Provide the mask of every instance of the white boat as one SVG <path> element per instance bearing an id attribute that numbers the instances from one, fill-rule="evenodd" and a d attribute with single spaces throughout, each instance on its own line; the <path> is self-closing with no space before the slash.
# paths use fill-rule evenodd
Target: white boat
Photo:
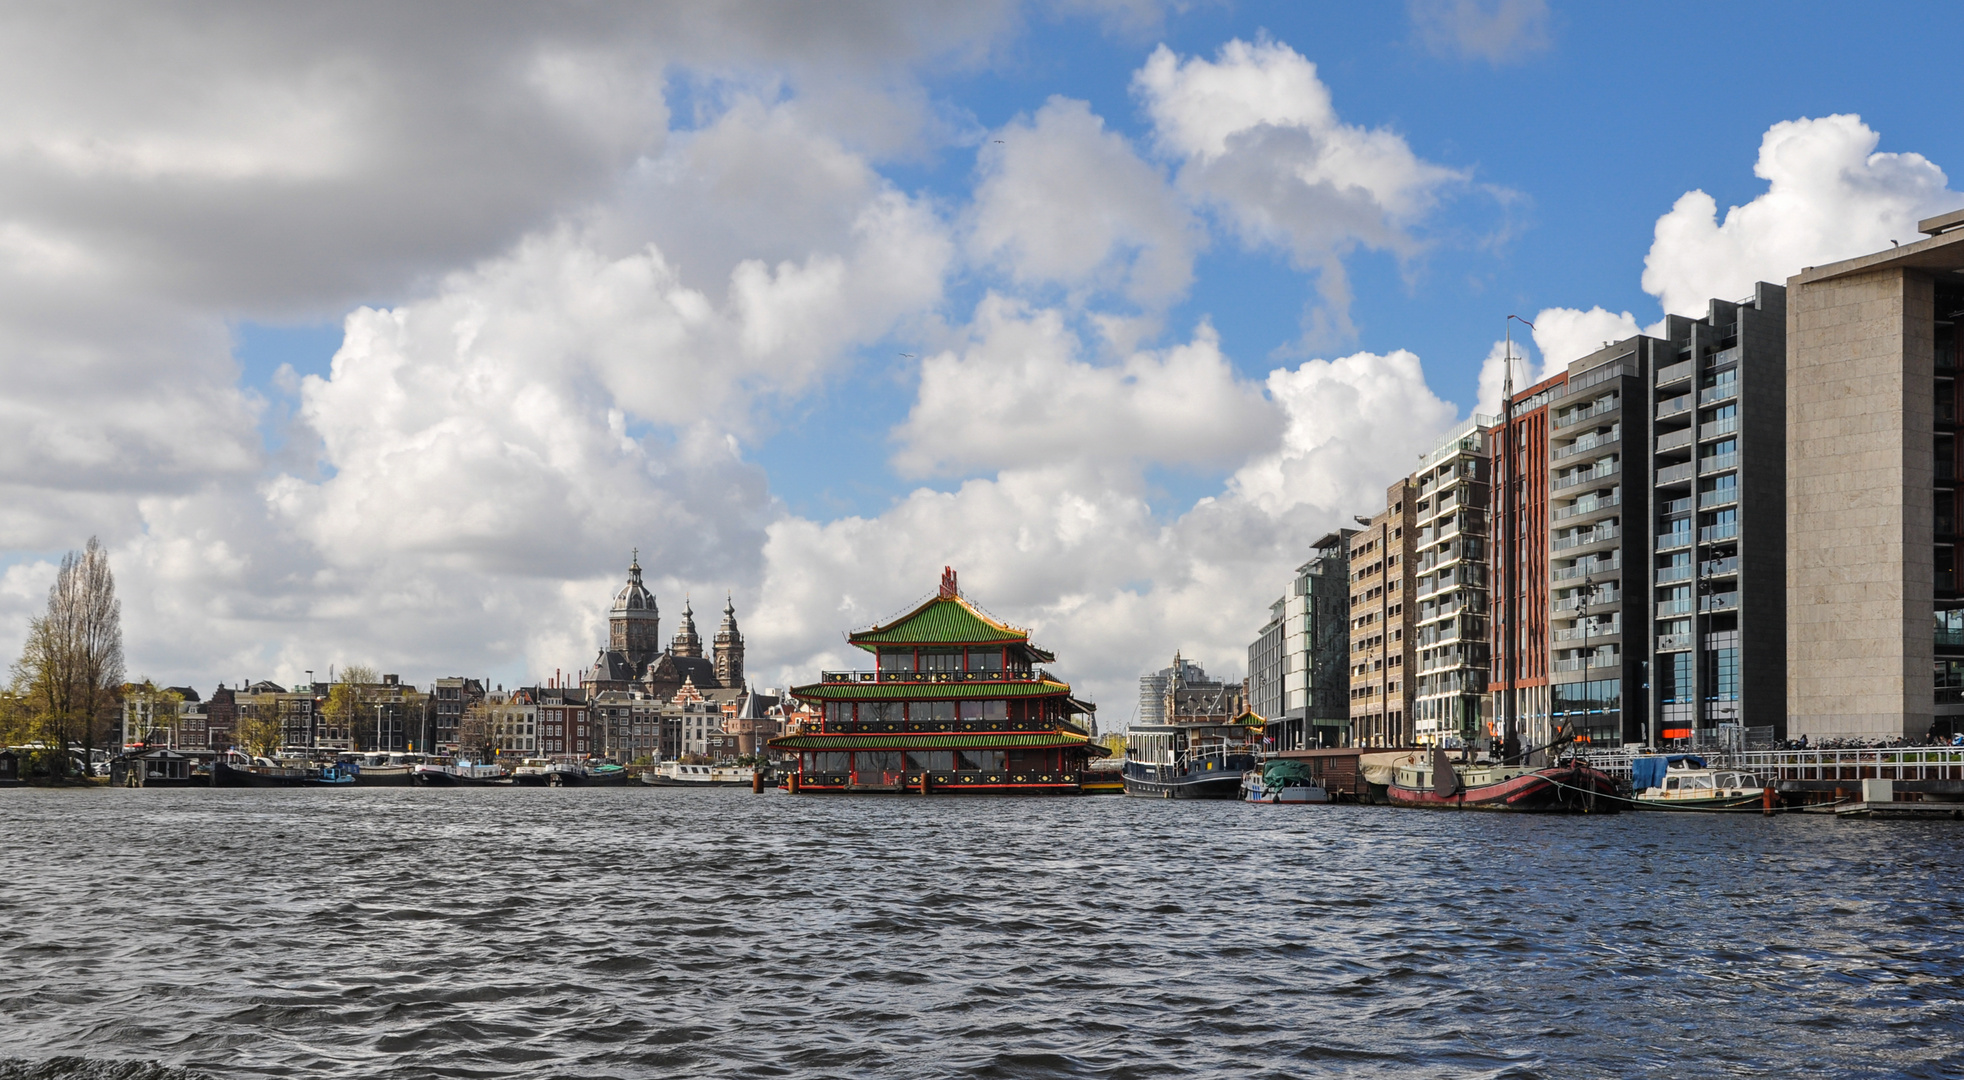
<path id="1" fill-rule="evenodd" d="M 527 786 L 543 786 L 547 785 L 552 762 L 548 759 L 536 758 L 526 758 L 512 771 L 512 779 L 515 784 Z"/>
<path id="2" fill-rule="evenodd" d="M 1701 757 L 1689 754 L 1639 756 L 1632 761 L 1633 808 L 1643 810 L 1678 811 L 1742 808 L 1765 805 L 1767 792 L 1764 785 L 1756 775 L 1736 770 L 1710 768 Z"/>
<path id="3" fill-rule="evenodd" d="M 685 764 L 673 761 L 659 763 L 641 774 L 641 783 L 652 786 L 702 787 L 732 786 L 751 787 L 755 769 L 749 766 Z"/>

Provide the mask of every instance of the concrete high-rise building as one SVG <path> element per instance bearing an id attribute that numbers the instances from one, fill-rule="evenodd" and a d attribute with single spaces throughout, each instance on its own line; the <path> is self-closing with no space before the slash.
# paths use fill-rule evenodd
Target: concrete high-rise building
<path id="1" fill-rule="evenodd" d="M 1415 536 L 1416 488 L 1408 477 L 1388 487 L 1385 509 L 1371 519 L 1357 519 L 1364 527 L 1350 537 L 1349 707 L 1353 746 L 1407 746 L 1413 738 L 1412 719 L 1416 666 L 1406 617 L 1414 595 L 1413 553 Z"/>
<path id="2" fill-rule="evenodd" d="M 1267 734 L 1275 750 L 1344 745 L 1348 737 L 1349 605 L 1348 547 L 1355 529 L 1330 533 L 1315 543 L 1316 556 L 1298 568 L 1285 594 L 1271 605 L 1269 621 L 1249 650 L 1249 707 L 1268 721 Z"/>
<path id="3" fill-rule="evenodd" d="M 1568 372 L 1562 371 L 1515 394 L 1507 404 L 1505 419 L 1490 437 L 1493 456 L 1492 562 L 1493 629 L 1490 715 L 1507 754 L 1547 745 L 1551 737 L 1550 663 L 1549 478 L 1549 402 L 1563 392 Z"/>
<path id="4" fill-rule="evenodd" d="M 1476 415 L 1456 428 L 1424 459 L 1411 481 L 1413 492 L 1415 606 L 1407 605 L 1406 632 L 1415 651 L 1416 669 L 1409 669 L 1407 682 L 1415 679 L 1410 730 L 1419 745 L 1486 745 L 1488 688 L 1490 673 L 1490 576 L 1489 572 L 1490 454 L 1488 438 L 1499 417 Z"/>
<path id="5" fill-rule="evenodd" d="M 1657 526 L 1652 580 L 1655 621 L 1650 660 L 1651 722 L 1644 731 L 1653 745 L 1686 738 L 1711 743 L 1731 724 L 1741 739 L 1750 731 L 1769 741 L 1785 737 L 1786 531 L 1786 289 L 1760 282 L 1751 298 L 1736 302 L 1712 300 L 1704 319 L 1669 316 L 1665 323 L 1666 347 L 1652 378 L 1655 437 L 1651 470 Z"/>
<path id="6" fill-rule="evenodd" d="M 1807 268 L 1787 281 L 1787 714 L 1789 738 L 1915 738 L 1952 731 L 1964 713 L 1964 594 L 1958 589 L 1958 329 L 1964 303 L 1964 209 L 1918 223 L 1926 238 L 1830 265 Z"/>
<path id="7" fill-rule="evenodd" d="M 1613 746 L 1644 740 L 1651 556 L 1649 490 L 1649 377 L 1666 343 L 1642 335 L 1608 345 L 1570 364 L 1564 382 L 1548 396 L 1550 726 L 1594 745 Z M 1546 741 L 1537 737 L 1528 749 Z"/>

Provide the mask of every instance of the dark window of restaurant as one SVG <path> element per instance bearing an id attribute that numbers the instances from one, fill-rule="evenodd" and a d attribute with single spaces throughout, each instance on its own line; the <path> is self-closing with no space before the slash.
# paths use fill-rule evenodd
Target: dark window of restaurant
<path id="1" fill-rule="evenodd" d="M 864 774 L 900 771 L 902 754 L 898 751 L 888 750 L 884 751 L 855 751 L 855 767 L 857 772 Z"/>
<path id="2" fill-rule="evenodd" d="M 912 702 L 909 708 L 910 719 L 923 722 L 950 723 L 955 719 L 955 703 L 950 701 L 935 701 L 933 702 Z"/>
<path id="3" fill-rule="evenodd" d="M 812 760 L 810 771 L 817 773 L 844 773 L 850 770 L 850 753 L 841 751 L 827 751 L 810 754 Z"/>
<path id="4" fill-rule="evenodd" d="M 961 670 L 963 655 L 959 650 L 924 650 L 921 655 L 921 670 L 927 672 L 956 672 Z"/>
<path id="5" fill-rule="evenodd" d="M 884 651 L 878 655 L 878 670 L 883 673 L 906 673 L 915 671 L 915 659 L 912 650 Z"/>
<path id="6" fill-rule="evenodd" d="M 970 749 L 956 751 L 956 768 L 961 770 L 976 771 L 1001 771 L 1004 764 L 1004 752 L 1000 750 L 990 750 Z"/>
<path id="7" fill-rule="evenodd" d="M 992 672 L 1004 670 L 1002 649 L 997 649 L 970 649 L 967 653 L 967 669 L 972 672 Z"/>
<path id="8" fill-rule="evenodd" d="M 954 752 L 950 750 L 911 750 L 906 752 L 907 770 L 912 771 L 922 770 L 945 772 L 954 770 Z"/>
<path id="9" fill-rule="evenodd" d="M 976 720 L 999 721 L 1006 720 L 1008 713 L 1006 701 L 1000 699 L 979 701 L 968 701 L 960 703 L 960 715 L 963 720 Z"/>

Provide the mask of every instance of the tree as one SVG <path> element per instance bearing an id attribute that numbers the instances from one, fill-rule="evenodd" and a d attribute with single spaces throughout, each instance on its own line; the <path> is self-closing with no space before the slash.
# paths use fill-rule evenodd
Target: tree
<path id="1" fill-rule="evenodd" d="M 481 698 L 471 702 L 466 708 L 460 720 L 458 730 L 458 750 L 461 755 L 473 761 L 483 762 L 492 760 L 496 752 L 493 710 L 493 703 Z"/>
<path id="2" fill-rule="evenodd" d="M 380 681 L 373 668 L 363 665 L 350 665 L 343 669 L 331 688 L 324 710 L 330 724 L 337 727 L 353 740 L 358 748 L 371 749 L 377 745 L 376 716 L 372 706 L 375 685 Z M 370 738 L 358 738 L 356 732 L 369 732 Z"/>
<path id="3" fill-rule="evenodd" d="M 247 748 L 253 755 L 272 756 L 281 747 L 283 733 L 281 722 L 277 715 L 264 716 L 256 715 L 243 716 L 239 719 L 235 734 L 236 740 Z"/>
<path id="4" fill-rule="evenodd" d="M 56 749 L 54 768 L 66 773 L 69 748 L 80 741 L 86 762 L 108 724 L 118 721 L 118 693 L 124 674 L 120 611 L 107 554 L 97 538 L 91 537 L 84 551 L 66 553 L 50 591 L 46 613 L 31 621 L 22 654 L 12 672 L 32 715 L 37 736 Z"/>
<path id="5" fill-rule="evenodd" d="M 134 714 L 141 722 L 131 727 L 130 734 L 148 744 L 161 740 L 167 745 L 176 745 L 179 728 L 179 709 L 184 697 L 176 691 L 155 686 L 148 678 L 122 686 L 122 695 L 124 712 Z"/>

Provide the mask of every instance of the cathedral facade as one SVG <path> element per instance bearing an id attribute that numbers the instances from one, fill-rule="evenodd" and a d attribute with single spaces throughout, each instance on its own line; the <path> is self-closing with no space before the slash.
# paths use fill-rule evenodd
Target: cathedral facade
<path id="1" fill-rule="evenodd" d="M 666 650 L 660 647 L 660 617 L 656 598 L 644 585 L 637 551 L 629 567 L 626 585 L 617 593 L 610 612 L 608 643 L 581 681 L 588 693 L 638 691 L 662 701 L 673 699 L 687 685 L 699 692 L 743 689 L 744 641 L 736 621 L 733 604 L 726 600 L 722 622 L 713 640 L 713 657 L 705 657 L 701 638 L 694 623 L 692 607 L 686 598 L 679 625 Z"/>

